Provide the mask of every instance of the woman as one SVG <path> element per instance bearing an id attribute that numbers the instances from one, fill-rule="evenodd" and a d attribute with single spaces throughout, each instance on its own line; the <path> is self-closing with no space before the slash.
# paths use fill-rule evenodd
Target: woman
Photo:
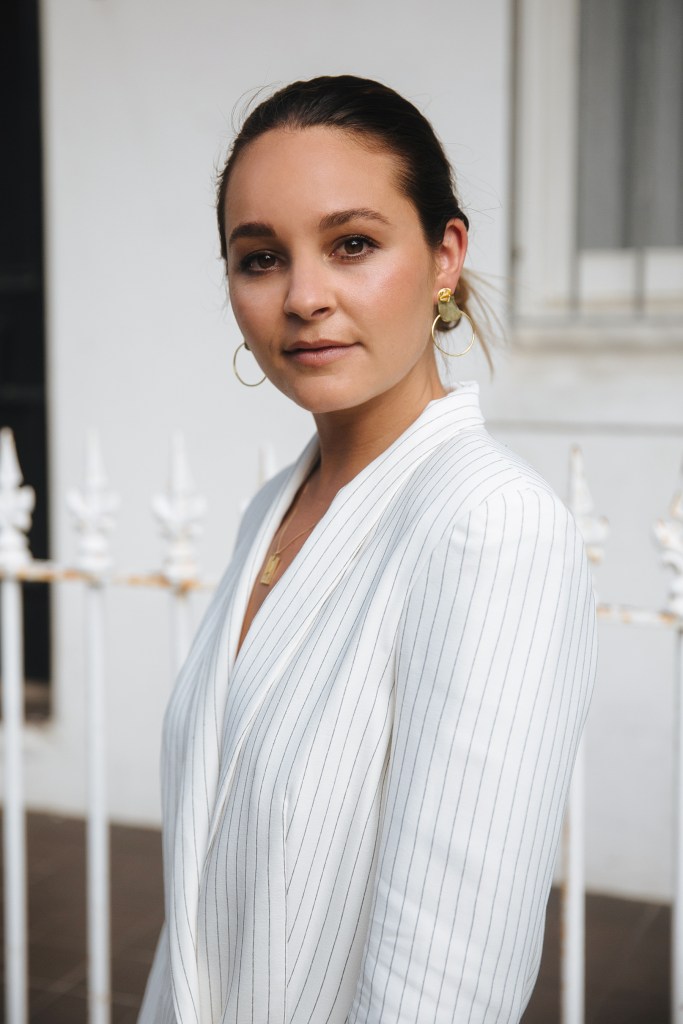
<path id="1" fill-rule="evenodd" d="M 181 671 L 165 718 L 162 768 L 166 918 L 140 1017 L 142 1023 L 412 1024 L 519 1021 L 538 973 L 545 911 L 568 784 L 590 696 L 596 664 L 595 611 L 588 562 L 573 518 L 544 479 L 485 430 L 474 380 L 443 388 L 434 352 L 469 348 L 468 318 L 461 315 L 468 222 L 453 193 L 451 170 L 430 125 L 410 103 L 377 82 L 344 76 L 292 84 L 259 105 L 246 120 L 219 179 L 218 220 L 232 306 L 244 338 L 234 366 L 245 381 L 251 352 L 264 376 L 314 417 L 317 433 L 296 462 L 265 485 L 246 510 L 234 554 Z"/>

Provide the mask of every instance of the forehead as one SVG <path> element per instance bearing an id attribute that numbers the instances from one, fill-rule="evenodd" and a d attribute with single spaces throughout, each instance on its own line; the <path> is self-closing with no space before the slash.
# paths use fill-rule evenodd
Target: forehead
<path id="1" fill-rule="evenodd" d="M 334 128 L 317 127 L 301 129 L 273 129 L 248 144 L 237 160 L 231 173 L 226 194 L 226 222 L 228 226 L 242 220 L 270 220 L 277 215 L 307 217 L 316 222 L 327 212 L 338 209 L 365 208 L 376 209 L 390 216 L 409 216 L 413 207 L 398 188 L 399 160 L 392 152 L 371 145 L 349 132 Z"/>

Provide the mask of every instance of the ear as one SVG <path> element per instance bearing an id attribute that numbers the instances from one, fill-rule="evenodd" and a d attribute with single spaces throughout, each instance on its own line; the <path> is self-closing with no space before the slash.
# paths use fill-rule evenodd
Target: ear
<path id="1" fill-rule="evenodd" d="M 446 225 L 442 239 L 437 248 L 435 254 L 436 273 L 434 302 L 436 303 L 436 294 L 442 288 L 449 287 L 454 293 L 463 267 L 468 245 L 468 233 L 463 221 L 457 218 L 452 218 Z"/>

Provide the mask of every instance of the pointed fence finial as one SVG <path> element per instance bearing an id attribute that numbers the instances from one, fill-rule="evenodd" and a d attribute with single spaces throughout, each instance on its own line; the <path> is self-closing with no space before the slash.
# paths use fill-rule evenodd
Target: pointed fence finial
<path id="1" fill-rule="evenodd" d="M 110 554 L 109 537 L 115 526 L 115 514 L 120 505 L 120 496 L 109 488 L 104 466 L 98 436 L 93 428 L 86 430 L 84 464 L 85 468 L 84 485 L 81 491 L 73 489 L 67 493 L 67 505 L 74 517 L 76 528 L 80 535 L 77 563 L 78 568 L 87 573 L 98 574 L 109 569 L 112 563 Z"/>
<path id="2" fill-rule="evenodd" d="M 660 560 L 663 565 L 672 567 L 674 571 L 674 578 L 669 590 L 668 609 L 678 616 L 683 618 L 683 465 L 682 465 L 679 479 L 680 487 L 674 494 L 669 508 L 670 520 L 658 519 L 653 526 L 653 532 L 660 549 Z"/>
<path id="3" fill-rule="evenodd" d="M 11 571 L 24 565 L 31 560 L 26 534 L 30 528 L 32 520 L 31 516 L 35 503 L 35 492 L 30 486 L 21 486 L 23 478 L 18 461 L 13 433 L 9 428 L 1 428 L 0 433 L 0 568 Z"/>
<path id="4" fill-rule="evenodd" d="M 588 558 L 594 565 L 602 562 L 604 555 L 604 543 L 609 535 L 609 521 L 603 516 L 597 516 L 594 512 L 594 502 L 588 486 L 582 450 L 578 445 L 573 445 L 570 452 L 569 495 L 569 506 L 575 518 L 584 541 Z"/>
<path id="5" fill-rule="evenodd" d="M 152 508 L 161 528 L 162 535 L 167 542 L 166 555 L 163 564 L 163 574 L 171 584 L 177 585 L 196 577 L 198 572 L 194 540 L 201 534 L 207 506 L 206 498 L 198 493 L 190 471 L 184 439 L 181 431 L 175 431 L 172 438 L 171 460 L 168 491 L 153 498 Z"/>

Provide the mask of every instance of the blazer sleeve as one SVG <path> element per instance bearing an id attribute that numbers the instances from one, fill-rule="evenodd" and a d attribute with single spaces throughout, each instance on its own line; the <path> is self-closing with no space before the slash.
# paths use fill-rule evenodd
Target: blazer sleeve
<path id="1" fill-rule="evenodd" d="M 532 484 L 504 488 L 449 527 L 412 584 L 403 613 L 397 648 L 394 728 L 380 823 L 380 841 L 368 931 L 349 1024 L 511 1024 L 520 1020 L 538 974 L 546 909 L 569 782 L 593 686 L 597 656 L 595 607 L 591 576 L 583 543 L 571 513 L 551 490 Z"/>

